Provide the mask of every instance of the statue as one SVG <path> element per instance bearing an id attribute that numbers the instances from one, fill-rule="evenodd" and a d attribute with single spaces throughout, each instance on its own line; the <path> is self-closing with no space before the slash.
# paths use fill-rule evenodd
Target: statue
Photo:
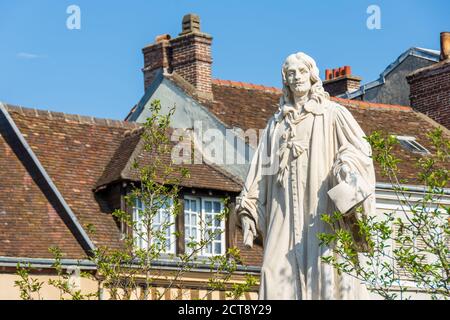
<path id="1" fill-rule="evenodd" d="M 306 54 L 299 52 L 288 57 L 282 67 L 283 92 L 278 111 L 268 122 L 253 158 L 242 193 L 238 199 L 237 212 L 242 227 L 245 245 L 251 247 L 255 238 L 260 237 L 263 243 L 264 252 L 260 283 L 259 299 L 368 299 L 367 288 L 353 277 L 343 274 L 339 276 L 332 266 L 321 261 L 321 257 L 332 254 L 331 249 L 319 245 L 318 233 L 331 231 L 326 223 L 321 220 L 321 215 L 339 210 L 343 213 L 352 214 L 361 219 L 375 212 L 375 176 L 370 147 L 361 128 L 347 109 L 329 99 L 329 95 L 324 90 L 315 61 Z M 341 223 L 350 230 L 354 229 L 349 220 Z M 354 207 L 363 206 L 363 213 L 355 213 Z M 359 248 L 365 248 L 364 240 L 358 239 Z"/>

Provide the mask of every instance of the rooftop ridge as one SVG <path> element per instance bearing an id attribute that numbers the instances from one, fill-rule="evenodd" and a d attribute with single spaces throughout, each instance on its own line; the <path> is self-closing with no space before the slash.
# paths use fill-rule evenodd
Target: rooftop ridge
<path id="1" fill-rule="evenodd" d="M 337 102 L 342 102 L 354 105 L 358 107 L 377 108 L 387 109 L 391 110 L 408 111 L 412 111 L 412 108 L 410 106 L 396 105 L 369 102 L 365 101 L 354 100 L 335 97 L 331 97 L 330 100 Z M 240 88 L 271 92 L 272 93 L 281 94 L 282 90 L 278 88 L 274 87 L 269 87 L 261 85 L 254 85 L 256 84 L 227 80 L 213 79 L 213 83 L 217 85 L 228 86 Z"/>
<path id="2" fill-rule="evenodd" d="M 63 120 L 67 122 L 73 122 L 81 124 L 87 124 L 103 126 L 123 128 L 130 129 L 136 129 L 142 127 L 139 123 L 113 119 L 101 118 L 90 116 L 85 116 L 77 114 L 71 114 L 60 112 L 40 109 L 34 108 L 29 108 L 5 103 L 6 108 L 8 112 L 14 112 L 26 116 L 38 117 L 53 120 Z"/>
<path id="3" fill-rule="evenodd" d="M 407 111 L 413 111 L 412 107 L 408 106 L 398 105 L 388 104 L 378 103 L 368 102 L 364 101 L 347 99 L 336 97 L 330 97 L 330 100 L 337 102 L 341 102 L 353 105 L 359 107 L 373 108 L 384 109 L 392 110 Z"/>
<path id="4" fill-rule="evenodd" d="M 258 90 L 265 91 L 278 94 L 281 94 L 281 89 L 274 87 L 270 87 L 262 85 L 258 85 L 250 83 L 241 82 L 228 80 L 214 79 L 212 81 L 213 84 L 227 86 L 235 87 L 253 90 Z"/>

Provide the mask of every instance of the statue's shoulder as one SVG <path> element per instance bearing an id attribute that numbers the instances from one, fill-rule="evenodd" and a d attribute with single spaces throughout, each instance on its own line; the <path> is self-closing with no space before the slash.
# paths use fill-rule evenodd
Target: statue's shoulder
<path id="1" fill-rule="evenodd" d="M 334 118 L 339 115 L 347 115 L 350 113 L 348 109 L 344 106 L 343 105 L 331 100 L 327 100 L 327 101 L 323 103 L 324 113 L 325 113 L 333 117 Z"/>
<path id="2" fill-rule="evenodd" d="M 276 114 L 272 115 L 268 120 L 266 125 L 265 130 L 266 131 L 269 133 L 274 130 L 274 129 L 279 122 L 279 116 L 277 112 Z"/>

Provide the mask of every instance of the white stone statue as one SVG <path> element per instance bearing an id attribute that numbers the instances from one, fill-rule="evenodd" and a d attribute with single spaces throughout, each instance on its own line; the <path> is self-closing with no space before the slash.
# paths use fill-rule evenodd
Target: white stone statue
<path id="1" fill-rule="evenodd" d="M 321 215 L 339 210 L 344 213 L 353 212 L 356 205 L 363 205 L 364 212 L 358 216 L 375 214 L 375 177 L 370 147 L 361 128 L 347 109 L 331 100 L 323 88 L 315 61 L 306 54 L 299 52 L 288 57 L 282 67 L 283 93 L 278 111 L 268 122 L 251 163 L 243 191 L 238 200 L 237 213 L 243 229 L 244 243 L 251 248 L 255 238 L 261 237 L 264 250 L 259 299 L 368 299 L 367 288 L 352 276 L 338 275 L 333 267 L 321 261 L 321 257 L 332 254 L 331 249 L 319 245 L 318 233 L 332 231 L 321 219 Z M 342 226 L 354 231 L 348 222 L 343 221 Z M 364 242 L 359 239 L 360 248 L 364 247 Z"/>

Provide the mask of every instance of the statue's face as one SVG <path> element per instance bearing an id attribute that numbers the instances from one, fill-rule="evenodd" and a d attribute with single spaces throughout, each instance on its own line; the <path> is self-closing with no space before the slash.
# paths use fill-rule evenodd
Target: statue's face
<path id="1" fill-rule="evenodd" d="M 310 72 L 308 68 L 305 64 L 298 60 L 294 60 L 289 63 L 285 76 L 289 86 L 293 94 L 298 96 L 302 96 L 308 93 L 311 87 Z"/>

